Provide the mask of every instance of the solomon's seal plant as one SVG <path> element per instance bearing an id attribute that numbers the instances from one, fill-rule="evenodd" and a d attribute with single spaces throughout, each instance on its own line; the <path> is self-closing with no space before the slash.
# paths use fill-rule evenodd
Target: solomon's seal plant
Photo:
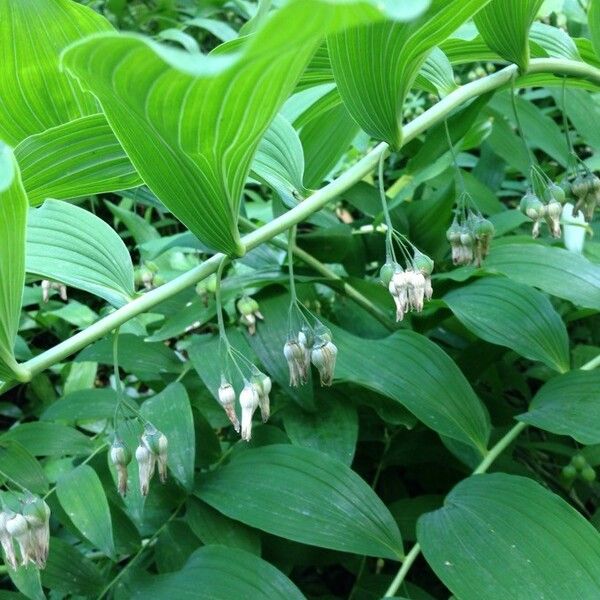
<path id="1" fill-rule="evenodd" d="M 385 598 L 485 600 L 600 597 L 600 485 L 600 252 L 597 208 L 600 201 L 600 1 L 484 0 L 297 0 L 228 2 L 73 0 L 0 0 L 0 547 L 0 593 L 31 599 L 226 598 L 363 600 Z"/>

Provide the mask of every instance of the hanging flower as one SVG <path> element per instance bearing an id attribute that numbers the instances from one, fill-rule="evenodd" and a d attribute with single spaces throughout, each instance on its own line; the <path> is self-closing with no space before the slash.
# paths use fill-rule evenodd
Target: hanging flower
<path id="1" fill-rule="evenodd" d="M 272 388 L 272 382 L 269 376 L 268 376 L 260 372 L 252 377 L 251 383 L 255 388 L 258 394 L 259 400 L 259 406 L 263 423 L 267 421 L 270 415 L 270 403 L 269 394 Z"/>
<path id="2" fill-rule="evenodd" d="M 7 529 L 7 523 L 14 513 L 6 511 L 2 511 L 0 514 L 0 543 L 2 546 L 7 564 L 13 569 L 18 568 L 18 563 L 12 536 Z"/>
<path id="3" fill-rule="evenodd" d="M 318 369 L 320 376 L 320 382 L 322 386 L 329 386 L 332 384 L 334 373 L 337 354 L 337 347 L 327 337 L 323 336 L 315 345 L 311 352 L 311 359 L 313 364 Z"/>
<path id="4" fill-rule="evenodd" d="M 115 440 L 111 446 L 110 451 L 110 457 L 112 464 L 116 467 L 118 484 L 117 485 L 119 493 L 123 496 L 125 496 L 127 492 L 128 475 L 127 468 L 132 459 L 132 454 L 128 447 L 120 440 Z"/>
<path id="5" fill-rule="evenodd" d="M 256 300 L 248 296 L 245 296 L 237 301 L 237 308 L 241 315 L 240 319 L 240 323 L 247 327 L 250 335 L 254 335 L 256 331 L 256 327 L 257 319 L 264 320 L 263 316 L 259 309 L 259 305 Z"/>
<path id="6" fill-rule="evenodd" d="M 236 395 L 233 386 L 222 377 L 220 386 L 218 390 L 218 398 L 219 402 L 225 411 L 236 432 L 239 432 L 240 426 L 238 418 L 235 411 L 235 405 Z"/>
<path id="7" fill-rule="evenodd" d="M 305 349 L 299 342 L 294 339 L 289 339 L 284 345 L 283 352 L 288 365 L 290 381 L 289 382 L 289 386 L 296 387 L 305 383 L 307 378 L 307 372 L 305 358 Z"/>
<path id="8" fill-rule="evenodd" d="M 23 509 L 23 515 L 29 527 L 30 543 L 30 553 L 37 567 L 41 569 L 45 568 L 49 549 L 50 530 L 49 529 L 50 509 L 46 502 L 42 499 L 36 496 L 29 496 L 26 500 Z"/>
<path id="9" fill-rule="evenodd" d="M 243 440 L 248 441 L 251 439 L 252 427 L 252 418 L 255 411 L 259 405 L 259 394 L 256 386 L 247 381 L 239 396 L 239 401 L 242 411 L 241 436 Z"/>
<path id="10" fill-rule="evenodd" d="M 21 558 L 20 565 L 25 566 L 30 562 L 35 564 L 34 551 L 31 534 L 28 523 L 24 516 L 18 513 L 13 513 L 6 522 L 6 528 L 11 537 L 17 542 L 20 552 Z"/>

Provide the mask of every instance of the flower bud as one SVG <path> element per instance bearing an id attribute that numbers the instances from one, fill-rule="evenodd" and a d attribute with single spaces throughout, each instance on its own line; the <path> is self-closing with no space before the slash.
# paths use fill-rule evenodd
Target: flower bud
<path id="1" fill-rule="evenodd" d="M 260 311 L 258 302 L 254 299 L 248 296 L 244 296 L 237 301 L 237 308 L 241 315 L 240 323 L 246 326 L 250 335 L 254 335 L 256 331 L 256 319 L 264 320 L 264 318 Z"/>
<path id="2" fill-rule="evenodd" d="M 117 472 L 117 485 L 119 493 L 123 496 L 125 496 L 127 492 L 127 482 L 128 480 L 127 465 L 131 462 L 132 458 L 131 452 L 127 446 L 120 440 L 115 440 L 111 446 L 110 453 L 110 458 L 112 463 L 115 467 Z"/>
<path id="3" fill-rule="evenodd" d="M 305 359 L 305 350 L 295 339 L 289 339 L 284 345 L 283 352 L 287 362 L 289 371 L 290 381 L 289 386 L 296 387 L 305 383 L 307 378 L 307 371 Z"/>
<path id="4" fill-rule="evenodd" d="M 225 411 L 236 432 L 239 432 L 240 425 L 235 410 L 235 405 L 236 395 L 233 386 L 228 382 L 222 378 L 221 384 L 218 390 L 218 396 L 219 402 Z"/>
<path id="5" fill-rule="evenodd" d="M 13 569 L 17 569 L 18 565 L 15 550 L 11 534 L 8 532 L 6 524 L 11 517 L 11 513 L 4 511 L 0 512 L 0 543 L 2 546 L 7 564 Z"/>
<path id="6" fill-rule="evenodd" d="M 461 227 L 455 218 L 451 225 L 446 232 L 446 236 L 448 241 L 452 244 L 459 244 L 460 242 L 461 231 Z"/>
<path id="7" fill-rule="evenodd" d="M 562 213 L 562 206 L 559 202 L 555 200 L 551 200 L 546 207 L 546 221 L 553 237 L 557 238 L 561 236 L 560 218 Z"/>
<path id="8" fill-rule="evenodd" d="M 587 194 L 591 191 L 592 182 L 587 175 L 578 175 L 571 184 L 571 190 L 574 196 L 579 199 L 584 199 Z"/>
<path id="9" fill-rule="evenodd" d="M 379 277 L 380 281 L 384 287 L 388 287 L 394 272 L 397 266 L 393 261 L 387 261 L 380 269 Z"/>
<path id="10" fill-rule="evenodd" d="M 560 186 L 552 182 L 547 188 L 547 193 L 550 201 L 554 200 L 557 202 L 561 203 L 561 204 L 565 202 L 566 194 L 564 189 Z"/>
<path id="11" fill-rule="evenodd" d="M 269 394 L 272 388 L 272 382 L 269 376 L 268 376 L 263 373 L 260 373 L 252 377 L 251 382 L 255 387 L 259 396 L 259 405 L 261 413 L 261 417 L 263 422 L 267 421 L 270 415 L 270 403 Z"/>
<path id="12" fill-rule="evenodd" d="M 477 215 L 473 221 L 473 233 L 476 241 L 475 254 L 475 261 L 478 267 L 481 265 L 482 261 L 487 255 L 489 251 L 489 246 L 495 232 L 494 226 L 489 220 Z"/>
<path id="13" fill-rule="evenodd" d="M 37 567 L 41 569 L 45 568 L 48 555 L 50 532 L 49 528 L 50 508 L 44 500 L 36 496 L 30 496 L 26 501 L 23 508 L 23 514 L 28 524 L 30 531 L 31 554 Z"/>
<path id="14" fill-rule="evenodd" d="M 7 531 L 13 539 L 17 541 L 21 556 L 21 565 L 25 566 L 30 562 L 34 563 L 35 561 L 31 535 L 27 521 L 23 515 L 15 513 L 6 521 L 6 527 Z"/>
<path id="15" fill-rule="evenodd" d="M 255 411 L 259 404 L 259 395 L 256 386 L 247 381 L 239 396 L 239 401 L 242 412 L 241 435 L 243 440 L 248 441 L 251 439 L 252 423 L 252 418 Z"/>
<path id="16" fill-rule="evenodd" d="M 332 384 L 337 354 L 337 347 L 330 341 L 313 348 L 311 354 L 311 358 L 312 362 L 318 370 L 320 375 L 320 381 L 322 386 L 329 386 Z"/>
<path id="17" fill-rule="evenodd" d="M 136 448 L 135 457 L 138 464 L 140 491 L 143 496 L 148 495 L 149 489 L 150 481 L 154 473 L 156 465 L 156 457 L 153 452 L 150 451 L 143 442 Z"/>
<path id="18" fill-rule="evenodd" d="M 160 482 L 165 484 L 167 477 L 168 440 L 166 436 L 161 432 L 151 425 L 146 425 L 146 428 L 141 440 L 146 447 L 154 456 L 158 469 Z"/>
<path id="19" fill-rule="evenodd" d="M 413 258 L 413 266 L 415 271 L 420 271 L 423 275 L 428 276 L 433 272 L 434 266 L 434 261 L 428 256 L 416 249 Z"/>

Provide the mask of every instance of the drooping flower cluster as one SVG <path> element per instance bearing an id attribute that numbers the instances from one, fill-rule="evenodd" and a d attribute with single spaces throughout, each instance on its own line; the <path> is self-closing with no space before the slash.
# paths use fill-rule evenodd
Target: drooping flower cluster
<path id="1" fill-rule="evenodd" d="M 480 266 L 483 260 L 489 252 L 490 244 L 495 232 L 493 224 L 480 214 L 468 209 L 468 211 L 459 211 L 446 233 L 447 240 L 450 242 L 453 265 L 466 265 L 473 264 Z"/>
<path id="2" fill-rule="evenodd" d="M 147 423 L 145 427 L 138 446 L 135 451 L 135 457 L 138 464 L 138 468 L 140 491 L 144 497 L 148 494 L 151 480 L 158 467 L 160 483 L 165 483 L 167 478 L 168 444 L 168 438 L 151 424 Z M 127 468 L 133 458 L 130 450 L 122 440 L 116 438 L 110 449 L 110 459 L 117 472 L 117 486 L 120 494 L 125 496 L 128 488 L 128 475 Z"/>
<path id="3" fill-rule="evenodd" d="M 332 340 L 331 332 L 315 318 L 316 326 L 311 327 L 299 308 L 299 303 L 297 303 L 298 313 L 303 323 L 299 330 L 295 331 L 290 325 L 290 332 L 283 348 L 283 353 L 288 365 L 290 380 L 290 386 L 295 387 L 306 384 L 309 376 L 311 362 L 318 369 L 321 386 L 331 386 L 333 379 L 337 355 L 337 348 Z"/>
<path id="4" fill-rule="evenodd" d="M 246 327 L 247 327 L 249 335 L 254 335 L 256 332 L 256 326 L 257 320 L 264 320 L 264 317 L 260 311 L 258 302 L 253 298 L 249 296 L 244 296 L 237 301 L 237 308 L 240 313 L 240 323 Z"/>
<path id="5" fill-rule="evenodd" d="M 389 291 L 395 303 L 396 309 L 396 320 L 400 322 L 408 311 L 422 312 L 424 306 L 424 302 L 431 299 L 433 292 L 431 280 L 434 264 L 430 258 L 414 248 L 414 254 L 411 260 L 407 258 L 405 268 L 393 259 L 389 259 L 382 267 L 380 271 L 380 281 Z"/>
<path id="6" fill-rule="evenodd" d="M 593 218 L 594 212 L 596 208 L 600 203 L 600 178 L 588 171 L 584 175 L 578 174 L 570 185 L 570 190 L 576 201 L 573 211 L 573 215 L 576 216 L 582 211 L 585 219 L 589 223 Z"/>
<path id="7" fill-rule="evenodd" d="M 266 422 L 270 415 L 270 400 L 269 395 L 272 388 L 272 382 L 270 377 L 260 371 L 252 364 L 250 379 L 244 377 L 243 386 L 238 398 L 241 411 L 241 428 L 235 409 L 236 392 L 233 386 L 222 373 L 221 384 L 218 390 L 218 396 L 219 402 L 225 411 L 236 432 L 240 432 L 243 440 L 250 441 L 252 432 L 252 419 L 256 409 L 260 409 L 262 421 Z"/>
<path id="8" fill-rule="evenodd" d="M 37 496 L 28 494 L 25 498 L 20 512 L 15 512 L 9 509 L 5 509 L 0 512 L 0 540 L 8 565 L 15 570 L 19 566 L 26 566 L 30 563 L 41 569 L 45 568 L 48 555 L 50 533 L 49 529 L 50 509 L 45 501 Z"/>
<path id="9" fill-rule="evenodd" d="M 540 227 L 543 219 L 546 223 L 551 235 L 556 238 L 561 236 L 560 218 L 562 213 L 562 204 L 565 199 L 565 191 L 559 186 L 551 182 L 544 188 L 542 196 L 546 198 L 546 203 L 530 188 L 522 198 L 519 207 L 521 212 L 533 221 L 532 236 L 536 239 L 540 233 Z"/>

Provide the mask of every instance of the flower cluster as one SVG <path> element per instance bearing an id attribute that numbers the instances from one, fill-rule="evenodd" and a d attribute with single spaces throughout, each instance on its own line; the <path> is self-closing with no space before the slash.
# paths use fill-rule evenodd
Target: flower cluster
<path id="1" fill-rule="evenodd" d="M 256 327 L 257 319 L 264 320 L 262 313 L 260 311 L 258 302 L 254 299 L 248 296 L 244 296 L 237 301 L 237 308 L 241 316 L 239 321 L 242 325 L 246 326 L 250 335 L 254 335 L 256 332 Z"/>
<path id="2" fill-rule="evenodd" d="M 575 178 L 570 184 L 570 190 L 576 201 L 572 215 L 577 216 L 581 210 L 587 222 L 592 220 L 595 209 L 600 202 L 600 178 L 589 171 L 583 175 L 579 174 Z"/>
<path id="3" fill-rule="evenodd" d="M 493 224 L 481 215 L 470 210 L 460 213 L 457 218 L 456 213 L 454 219 L 446 233 L 447 240 L 450 242 L 453 265 L 466 265 L 473 264 L 480 266 L 483 260 L 488 254 L 491 241 L 495 233 Z"/>
<path id="4" fill-rule="evenodd" d="M 521 212 L 533 221 L 532 237 L 536 238 L 539 237 L 541 221 L 545 221 L 552 236 L 557 238 L 561 236 L 560 218 L 562 213 L 562 204 L 565 199 L 565 191 L 559 186 L 551 182 L 544 189 L 542 196 L 548 201 L 544 203 L 537 194 L 531 189 L 522 197 L 519 208 Z"/>
<path id="5" fill-rule="evenodd" d="M 431 276 L 434 266 L 433 261 L 427 256 L 414 248 L 414 254 L 412 258 L 407 258 L 405 268 L 404 268 L 394 260 L 390 259 L 383 265 L 380 271 L 380 279 L 382 284 L 387 287 L 396 305 L 396 320 L 400 322 L 408 311 L 422 312 L 425 300 L 430 300 L 433 292 L 431 281 Z"/>
<path id="6" fill-rule="evenodd" d="M 61 300 L 66 301 L 68 300 L 67 292 L 67 288 L 65 284 L 58 282 L 47 280 L 45 279 L 41 281 L 42 295 L 43 303 L 48 303 L 50 295 L 53 290 L 57 291 Z"/>
<path id="7" fill-rule="evenodd" d="M 47 560 L 50 534 L 49 529 L 50 509 L 44 500 L 29 493 L 25 498 L 20 512 L 15 512 L 9 509 L 4 509 L 0 514 L 0 540 L 8 565 L 15 570 L 19 566 L 26 566 L 30 563 L 43 570 Z"/>
<path id="8" fill-rule="evenodd" d="M 135 452 L 135 456 L 138 466 L 140 491 L 143 496 L 148 495 L 150 482 L 157 468 L 161 483 L 165 483 L 167 478 L 168 438 L 151 424 L 147 423 Z M 127 481 L 128 477 L 127 468 L 132 459 L 132 453 L 122 440 L 116 438 L 110 449 L 110 458 L 117 471 L 117 482 L 119 493 L 125 497 L 127 491 Z"/>
<path id="9" fill-rule="evenodd" d="M 337 355 L 337 348 L 332 340 L 331 332 L 316 319 L 316 327 L 311 327 L 299 311 L 304 322 L 299 331 L 294 332 L 290 326 L 290 333 L 283 349 L 283 353 L 288 365 L 290 380 L 290 386 L 295 387 L 306 384 L 309 375 L 311 362 L 319 371 L 321 386 L 331 386 L 333 379 Z"/>
<path id="10" fill-rule="evenodd" d="M 271 378 L 253 366 L 252 373 L 249 379 L 244 378 L 243 387 L 238 398 L 241 411 L 241 438 L 246 441 L 251 440 L 252 424 L 252 419 L 256 409 L 260 408 L 261 415 L 263 422 L 267 421 L 270 415 L 270 400 L 269 395 L 272 388 Z M 218 400 L 236 431 L 240 433 L 240 425 L 235 408 L 236 393 L 232 384 L 222 374 L 221 384 L 218 390 Z"/>
<path id="11" fill-rule="evenodd" d="M 143 288 L 149 291 L 166 283 L 162 276 L 158 273 L 159 269 L 157 265 L 152 261 L 148 261 L 141 266 L 136 268 L 134 271 L 134 281 L 136 288 Z"/>

